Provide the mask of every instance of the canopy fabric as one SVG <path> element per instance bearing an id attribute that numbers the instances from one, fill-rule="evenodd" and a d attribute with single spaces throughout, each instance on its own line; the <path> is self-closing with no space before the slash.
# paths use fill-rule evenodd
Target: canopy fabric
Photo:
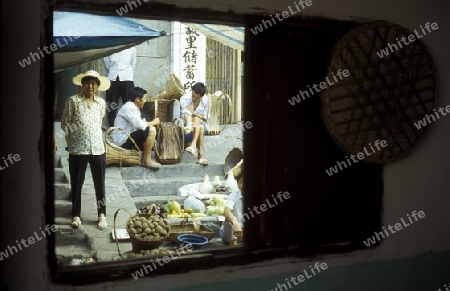
<path id="1" fill-rule="evenodd" d="M 242 51 L 244 50 L 244 45 L 245 31 L 244 27 L 231 26 L 223 25 L 205 24 L 189 23 L 183 23 L 195 30 L 200 32 L 206 36 L 211 38 L 233 48 Z"/>
<path id="2" fill-rule="evenodd" d="M 113 53 L 139 44 L 147 40 L 157 37 L 166 35 L 165 31 L 156 31 L 123 17 L 117 16 L 106 16 L 84 13 L 55 11 L 53 15 L 53 43 L 57 48 L 54 54 L 54 70 L 62 69 L 77 64 L 109 55 Z"/>

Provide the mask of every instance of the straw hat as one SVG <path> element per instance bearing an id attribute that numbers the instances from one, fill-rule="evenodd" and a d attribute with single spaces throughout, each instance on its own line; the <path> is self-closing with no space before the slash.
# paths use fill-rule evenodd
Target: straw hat
<path id="1" fill-rule="evenodd" d="M 82 86 L 82 84 L 81 80 L 85 77 L 93 77 L 98 79 L 100 83 L 99 88 L 98 86 L 98 91 L 105 91 L 109 89 L 111 84 L 111 81 L 106 77 L 102 76 L 97 72 L 93 70 L 90 70 L 85 73 L 79 74 L 77 76 L 73 77 L 73 82 L 75 85 Z"/>

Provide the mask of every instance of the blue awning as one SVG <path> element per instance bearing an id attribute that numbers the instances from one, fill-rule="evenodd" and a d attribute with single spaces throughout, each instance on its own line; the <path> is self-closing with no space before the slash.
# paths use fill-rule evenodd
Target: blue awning
<path id="1" fill-rule="evenodd" d="M 55 11 L 53 15 L 53 44 L 56 45 L 54 65 L 55 69 L 60 69 L 91 60 L 100 58 L 121 50 L 137 45 L 147 40 L 157 37 L 166 35 L 165 31 L 156 31 L 121 16 L 106 16 L 84 13 Z"/>

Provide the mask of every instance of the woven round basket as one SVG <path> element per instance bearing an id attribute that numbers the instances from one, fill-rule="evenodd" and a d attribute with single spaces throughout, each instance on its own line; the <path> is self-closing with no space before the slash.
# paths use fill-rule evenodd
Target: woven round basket
<path id="1" fill-rule="evenodd" d="M 138 253 L 142 250 L 150 250 L 158 248 L 162 245 L 165 240 L 167 240 L 170 234 L 170 225 L 168 225 L 167 221 L 163 220 L 165 224 L 169 229 L 166 236 L 158 238 L 155 238 L 151 240 L 145 240 L 131 233 L 129 227 L 128 227 L 130 219 L 134 217 L 143 217 L 147 218 L 156 214 L 148 213 L 140 213 L 133 216 L 131 212 L 125 208 L 120 208 L 115 211 L 114 217 L 114 229 L 113 227 L 115 241 L 117 246 L 118 252 L 121 258 L 123 258 L 119 245 L 117 237 L 116 225 L 116 221 L 119 211 L 122 210 L 126 212 L 130 215 L 126 222 L 126 230 L 130 237 L 133 252 Z M 150 208 L 150 212 L 153 210 Z"/>
<path id="2" fill-rule="evenodd" d="M 241 140 L 243 143 L 243 139 L 238 137 L 235 137 L 232 141 L 233 147 L 228 154 L 225 160 L 224 165 L 224 173 L 226 174 L 232 169 L 244 158 L 244 154 L 242 149 L 235 146 L 234 142 L 237 139 Z"/>
<path id="3" fill-rule="evenodd" d="M 357 155 L 365 150 L 372 154 L 364 158 L 364 162 L 381 163 L 389 163 L 406 156 L 424 136 L 429 126 L 417 128 L 414 123 L 425 118 L 425 114 L 432 114 L 437 100 L 436 70 L 431 55 L 420 38 L 406 45 L 399 41 L 403 38 L 415 34 L 400 26 L 384 21 L 377 21 L 362 25 L 346 34 L 333 49 L 331 61 L 326 77 L 333 83 L 321 91 L 322 113 L 325 125 L 331 136 L 346 154 Z M 386 140 L 388 146 L 370 150 L 376 140 Z M 338 70 L 348 70 L 351 75 L 341 78 L 337 76 Z M 419 35 L 424 37 L 421 31 Z"/>
<path id="4" fill-rule="evenodd" d="M 156 238 L 152 240 L 145 240 L 136 236 L 130 232 L 128 225 L 128 223 L 132 217 L 131 217 L 127 220 L 126 225 L 127 225 L 126 229 L 130 237 L 131 242 L 133 251 L 134 253 L 138 253 L 142 250 L 150 250 L 158 248 L 162 245 L 165 240 L 169 237 L 170 231 L 169 229 L 167 236 L 156 239 Z M 149 218 L 147 217 L 151 216 L 155 214 L 141 213 L 135 216 Z M 166 221 L 164 221 L 166 225 L 168 225 Z"/>

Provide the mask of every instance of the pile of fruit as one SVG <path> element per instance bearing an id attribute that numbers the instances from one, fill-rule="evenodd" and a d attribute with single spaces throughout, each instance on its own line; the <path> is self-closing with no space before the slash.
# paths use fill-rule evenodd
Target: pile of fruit
<path id="1" fill-rule="evenodd" d="M 129 219 L 127 223 L 127 230 L 129 234 L 141 239 L 148 241 L 158 241 L 167 237 L 170 231 L 170 227 L 167 223 L 163 218 L 157 215 L 146 216 L 148 217 L 140 216 L 134 216 Z"/>
<path id="2" fill-rule="evenodd" d="M 207 209 L 208 215 L 213 215 L 215 214 L 220 215 L 224 215 L 224 211 L 225 205 L 226 203 L 224 199 L 214 196 L 210 201 L 209 204 L 210 205 L 206 207 Z"/>
<path id="3" fill-rule="evenodd" d="M 208 216 L 206 214 L 197 212 L 193 212 L 192 208 L 183 209 L 180 204 L 176 201 L 169 201 L 169 203 L 165 204 L 166 210 L 168 214 L 167 215 L 168 218 L 188 218 L 192 217 L 193 218 L 204 217 Z"/>

